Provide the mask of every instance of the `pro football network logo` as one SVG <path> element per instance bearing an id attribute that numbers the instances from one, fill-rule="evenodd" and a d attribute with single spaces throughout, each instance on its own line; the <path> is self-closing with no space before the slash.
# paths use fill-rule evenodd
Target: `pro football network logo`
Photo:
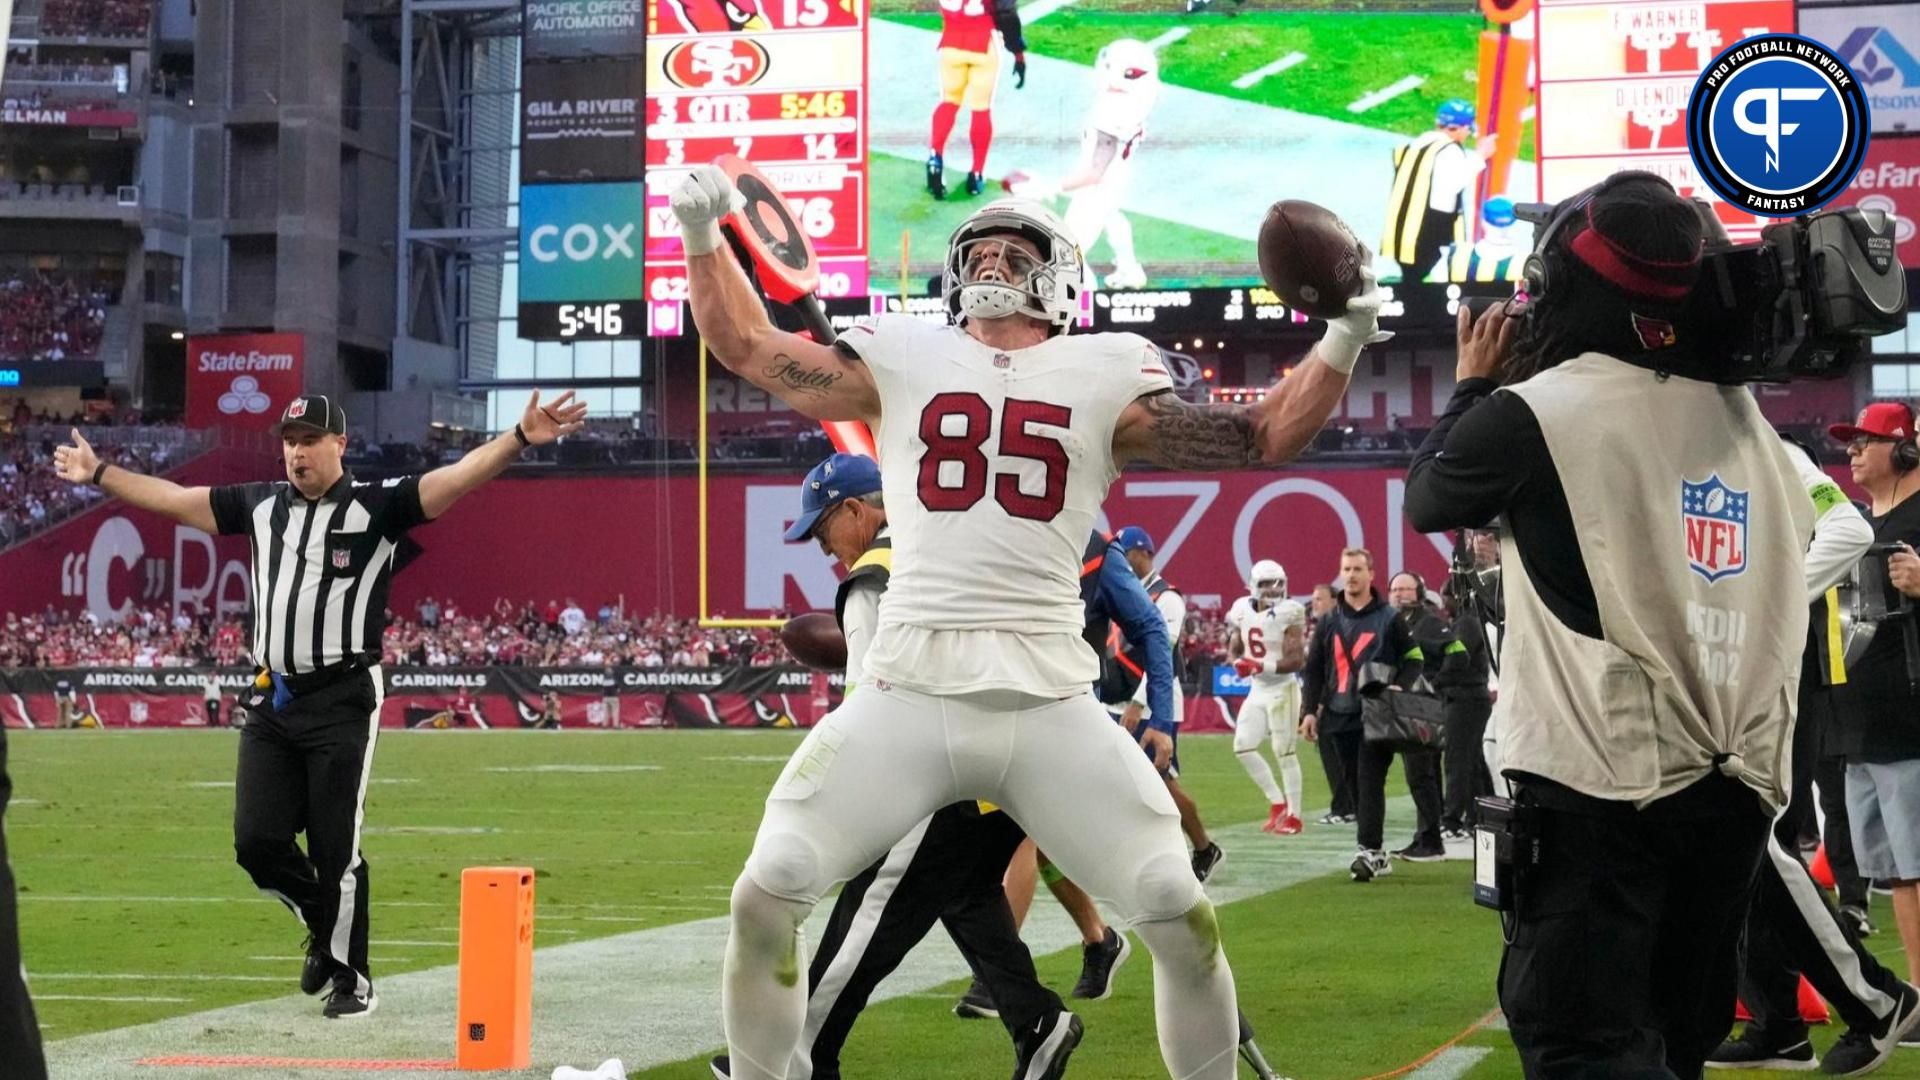
<path id="1" fill-rule="evenodd" d="M 1715 473 L 1703 482 L 1682 480 L 1682 516 L 1688 565 L 1709 583 L 1743 573 L 1747 567 L 1748 492 L 1731 489 Z"/>
<path id="2" fill-rule="evenodd" d="M 1870 135 L 1869 111 L 1864 88 L 1847 64 L 1827 46 L 1800 35 L 1775 33 L 1746 38 L 1721 53 L 1702 72 L 1689 98 L 1687 128 L 1690 153 L 1699 175 L 1718 195 L 1737 207 L 1762 217 L 1792 217 L 1812 212 L 1845 191 L 1864 161 Z"/>

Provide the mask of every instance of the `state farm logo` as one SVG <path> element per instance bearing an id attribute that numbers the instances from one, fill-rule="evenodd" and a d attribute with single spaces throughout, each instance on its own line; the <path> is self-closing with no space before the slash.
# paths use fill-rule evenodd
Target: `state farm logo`
<path id="1" fill-rule="evenodd" d="M 750 39 L 731 38 L 720 40 L 704 39 L 680 43 L 668 52 L 663 63 L 664 74 L 679 87 L 693 89 L 710 89 L 748 86 L 761 80 L 769 68 L 769 56 L 765 47 Z"/>
<path id="2" fill-rule="evenodd" d="M 270 406 L 270 398 L 260 390 L 258 380 L 249 374 L 235 377 L 228 391 L 220 396 L 217 405 L 222 413 L 234 415 L 244 412 L 257 414 L 266 412 Z"/>

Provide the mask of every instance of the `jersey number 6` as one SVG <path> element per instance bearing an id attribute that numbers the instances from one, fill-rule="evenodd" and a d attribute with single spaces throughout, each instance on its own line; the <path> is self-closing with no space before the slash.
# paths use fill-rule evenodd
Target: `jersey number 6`
<path id="1" fill-rule="evenodd" d="M 945 393 L 935 396 L 923 410 L 918 434 L 927 447 L 918 471 L 918 495 L 924 506 L 931 511 L 954 512 L 968 510 L 985 496 L 989 470 L 989 459 L 982 449 L 993 427 L 992 407 L 975 393 Z M 993 478 L 995 499 L 1010 516 L 1044 522 L 1053 520 L 1064 506 L 1069 456 L 1059 439 L 1029 432 L 1028 425 L 1035 423 L 1064 428 L 1071 425 L 1071 408 L 1041 402 L 1007 399 L 1003 413 L 998 447 L 1000 456 L 1041 461 L 1046 467 L 1044 489 L 1038 496 L 1021 492 L 1017 475 L 1003 472 Z M 941 465 L 956 462 L 962 474 L 956 487 L 941 484 Z M 958 434 L 946 434 L 942 427 L 950 416 L 964 420 L 964 430 Z"/>

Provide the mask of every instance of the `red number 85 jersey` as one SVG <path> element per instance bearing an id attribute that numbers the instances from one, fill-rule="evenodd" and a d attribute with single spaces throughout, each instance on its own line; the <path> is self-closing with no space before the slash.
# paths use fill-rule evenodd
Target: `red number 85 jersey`
<path id="1" fill-rule="evenodd" d="M 868 675 L 934 694 L 1001 688 L 1053 695 L 1082 693 L 1097 676 L 1097 663 L 1080 638 L 1084 620 L 1078 577 L 1083 547 L 1117 470 L 1111 449 L 1116 421 L 1129 402 L 1172 386 L 1158 350 L 1133 334 L 1063 335 L 1010 353 L 983 345 L 957 327 L 938 327 L 904 315 L 884 315 L 840 337 L 868 364 L 883 411 L 875 432 L 895 564 L 867 665 Z"/>

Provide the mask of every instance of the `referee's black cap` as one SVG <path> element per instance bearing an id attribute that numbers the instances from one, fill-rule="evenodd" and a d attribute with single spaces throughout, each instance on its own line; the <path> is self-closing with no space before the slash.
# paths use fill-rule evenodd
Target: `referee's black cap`
<path id="1" fill-rule="evenodd" d="M 288 404 L 274 430 L 276 435 L 289 427 L 297 425 L 311 427 L 331 434 L 344 436 L 346 432 L 346 422 L 343 408 L 332 404 L 327 395 L 305 395 L 294 399 Z"/>

